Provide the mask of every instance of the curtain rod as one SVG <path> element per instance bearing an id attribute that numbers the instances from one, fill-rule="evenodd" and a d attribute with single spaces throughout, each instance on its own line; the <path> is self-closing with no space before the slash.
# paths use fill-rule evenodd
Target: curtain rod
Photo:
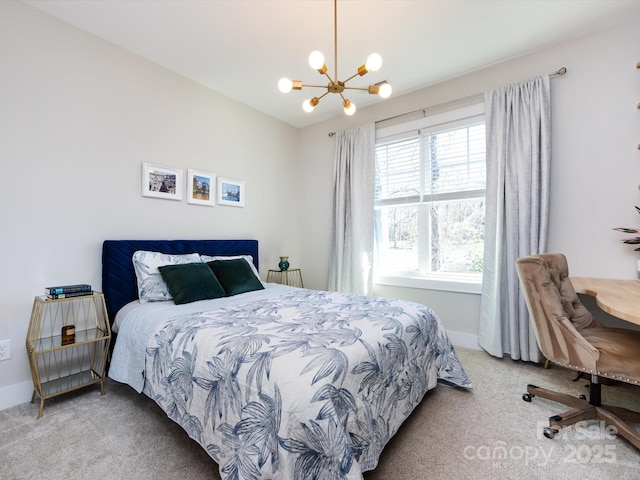
<path id="1" fill-rule="evenodd" d="M 477 93 L 465 97 L 431 106 L 400 114 L 382 119 L 374 122 L 375 124 L 380 123 L 394 119 L 404 116 L 409 115 L 420 112 L 422 111 L 424 114 L 426 110 L 436 108 L 455 103 L 458 103 L 470 100 L 480 96 L 485 95 L 482 93 Z M 548 74 L 550 78 L 551 77 L 562 76 L 567 73 L 567 67 L 562 67 L 557 70 Z M 328 135 L 330 137 L 334 136 L 337 132 L 329 132 Z"/>

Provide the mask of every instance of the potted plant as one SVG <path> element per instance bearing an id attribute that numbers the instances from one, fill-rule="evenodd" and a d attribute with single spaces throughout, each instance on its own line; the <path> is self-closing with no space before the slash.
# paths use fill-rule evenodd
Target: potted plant
<path id="1" fill-rule="evenodd" d="M 625 233 L 634 234 L 640 234 L 640 228 L 630 228 L 616 227 L 618 228 L 613 228 L 613 230 Z M 622 240 L 624 244 L 640 244 L 640 236 L 636 236 L 638 237 L 630 238 Z M 635 207 L 639 214 L 640 212 L 640 207 L 636 206 Z M 640 251 L 640 247 L 633 249 L 636 251 Z"/>

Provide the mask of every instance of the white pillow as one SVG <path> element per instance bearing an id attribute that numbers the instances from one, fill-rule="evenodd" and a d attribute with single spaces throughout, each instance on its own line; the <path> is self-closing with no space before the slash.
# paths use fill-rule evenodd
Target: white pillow
<path id="1" fill-rule="evenodd" d="M 166 265 L 197 263 L 201 262 L 199 253 L 176 255 L 164 254 L 159 252 L 143 251 L 136 251 L 133 255 L 132 260 L 137 280 L 138 294 L 141 303 L 160 301 L 171 300 L 172 298 L 160 273 L 158 267 Z"/>
<path id="2" fill-rule="evenodd" d="M 217 260 L 231 260 L 241 258 L 245 259 L 249 264 L 253 272 L 260 281 L 261 281 L 258 270 L 256 268 L 253 262 L 253 257 L 250 255 L 225 256 L 215 256 L 199 255 L 203 263 L 206 263 Z"/>

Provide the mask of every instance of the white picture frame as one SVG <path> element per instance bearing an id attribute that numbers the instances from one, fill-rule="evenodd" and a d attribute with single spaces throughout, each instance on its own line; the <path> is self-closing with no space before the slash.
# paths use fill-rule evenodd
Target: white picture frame
<path id="1" fill-rule="evenodd" d="M 219 205 L 223 205 L 239 207 L 245 207 L 245 186 L 244 181 L 242 181 L 226 178 L 218 177 L 217 182 L 217 202 Z"/>
<path id="2" fill-rule="evenodd" d="M 216 200 L 216 175 L 212 173 L 202 171 L 193 169 L 188 169 L 187 182 L 186 181 L 187 193 L 187 203 L 192 204 L 208 206 L 215 206 Z"/>
<path id="3" fill-rule="evenodd" d="M 173 200 L 182 200 L 183 194 L 183 177 L 182 170 L 172 168 L 148 163 L 142 163 L 141 188 L 142 192 L 142 196 L 149 197 Z"/>

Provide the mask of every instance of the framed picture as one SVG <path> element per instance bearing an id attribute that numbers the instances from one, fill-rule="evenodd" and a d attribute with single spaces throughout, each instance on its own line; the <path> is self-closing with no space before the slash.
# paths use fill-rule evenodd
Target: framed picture
<path id="1" fill-rule="evenodd" d="M 216 187 L 215 178 L 217 177 L 213 174 L 188 168 L 187 187 L 187 203 L 201 205 L 214 206 L 216 197 L 215 195 Z"/>
<path id="2" fill-rule="evenodd" d="M 182 200 L 183 193 L 183 184 L 182 171 L 177 169 L 145 163 L 142 163 L 142 182 L 141 187 L 143 196 L 168 199 L 173 200 Z"/>
<path id="3" fill-rule="evenodd" d="M 245 189 L 244 182 L 225 178 L 218 177 L 217 184 L 217 203 L 221 205 L 244 207 L 245 201 Z"/>

